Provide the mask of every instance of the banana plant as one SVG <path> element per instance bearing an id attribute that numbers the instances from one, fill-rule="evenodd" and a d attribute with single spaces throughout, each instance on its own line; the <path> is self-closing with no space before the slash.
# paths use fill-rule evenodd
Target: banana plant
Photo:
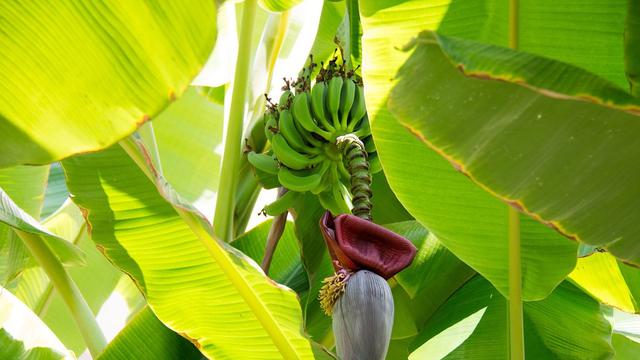
<path id="1" fill-rule="evenodd" d="M 280 0 L 135 2 L 116 0 L 105 3 L 77 0 L 69 2 L 3 2 L 0 6 L 0 72 L 2 76 L 0 112 L 0 359 L 525 359 L 635 359 L 640 350 L 640 247 L 634 235 L 640 231 L 640 162 L 640 101 L 639 94 L 640 0 L 489 0 L 467 1 Z"/>

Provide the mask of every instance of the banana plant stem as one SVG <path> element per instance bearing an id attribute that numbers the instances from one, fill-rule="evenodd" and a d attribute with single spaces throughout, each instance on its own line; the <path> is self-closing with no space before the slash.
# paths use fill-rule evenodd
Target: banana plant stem
<path id="1" fill-rule="evenodd" d="M 93 358 L 97 358 L 100 353 L 105 349 L 107 342 L 92 312 L 77 286 L 66 271 L 60 261 L 40 236 L 18 230 L 15 230 L 17 234 L 22 240 L 32 255 L 45 272 L 69 309 L 84 339 L 88 349 Z"/>
<path id="2" fill-rule="evenodd" d="M 509 207 L 508 213 L 509 241 L 508 247 L 509 251 L 509 312 L 508 316 L 509 322 L 510 356 L 510 360 L 520 360 L 524 359 L 523 311 L 522 298 L 521 260 L 520 223 L 519 213 L 516 209 Z"/>
<path id="3" fill-rule="evenodd" d="M 48 307 L 52 300 L 53 296 L 53 285 L 51 280 L 47 285 L 45 290 L 33 309 L 36 314 L 40 317 L 43 317 L 48 309 Z M 74 245 L 78 245 L 83 232 L 85 231 L 86 224 L 83 223 L 81 228 L 73 242 Z"/>
<path id="4" fill-rule="evenodd" d="M 508 273 L 509 291 L 508 307 L 509 351 L 511 360 L 521 360 L 525 359 L 524 346 L 522 287 L 521 250 L 520 227 L 520 216 L 518 211 L 509 205 L 508 210 Z M 515 50 L 519 47 L 519 0 L 509 0 L 509 47 Z"/>
<path id="5" fill-rule="evenodd" d="M 214 221 L 214 228 L 217 236 L 227 242 L 232 240 L 233 216 L 233 211 L 237 181 L 236 177 L 239 171 L 241 156 L 241 143 L 245 113 L 245 108 L 248 92 L 250 63 L 252 51 L 252 35 L 254 26 L 256 10 L 256 0 L 245 0 L 243 14 L 235 72 L 229 119 L 225 143 Z"/>
<path id="6" fill-rule="evenodd" d="M 278 243 L 284 231 L 286 224 L 286 220 L 288 215 L 288 211 L 285 211 L 284 213 L 274 217 L 273 221 L 271 225 L 267 239 L 264 256 L 261 265 L 261 267 L 267 275 L 273 258 L 273 256 L 275 251 Z M 280 187 L 278 191 L 278 198 L 282 197 L 288 191 L 284 188 Z"/>

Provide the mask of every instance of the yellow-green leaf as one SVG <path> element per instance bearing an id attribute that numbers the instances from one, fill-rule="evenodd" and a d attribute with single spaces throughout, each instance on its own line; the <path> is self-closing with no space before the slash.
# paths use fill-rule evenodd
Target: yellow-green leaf
<path id="1" fill-rule="evenodd" d="M 216 24 L 215 2 L 206 0 L 147 2 L 120 0 L 107 2 L 63 1 L 1 2 L 0 9 L 3 19 L 0 23 L 0 89 L 3 95 L 0 99 L 0 132 L 3 136 L 0 146 L 0 167 L 23 163 L 36 164 L 47 163 L 76 153 L 94 151 L 107 147 L 132 132 L 142 123 L 154 117 L 170 102 L 182 93 L 206 60 L 215 42 Z"/>
<path id="2" fill-rule="evenodd" d="M 625 278 L 621 269 L 625 265 L 618 262 L 615 257 L 608 253 L 604 252 L 597 252 L 585 257 L 579 258 L 576 267 L 569 277 L 573 282 L 601 302 L 615 307 L 621 310 L 632 313 L 639 311 L 638 301 L 635 297 L 631 288 L 638 288 L 640 284 L 636 282 L 628 282 Z M 639 270 L 635 268 L 626 270 L 630 272 L 638 272 Z"/>
<path id="3" fill-rule="evenodd" d="M 174 330 L 196 343 L 204 354 L 212 358 L 279 359 L 283 356 L 311 357 L 311 346 L 301 333 L 302 319 L 299 305 L 294 292 L 275 283 L 266 277 L 250 259 L 210 236 L 207 229 L 198 229 L 196 233 L 169 203 L 158 193 L 158 189 L 120 147 L 116 146 L 99 153 L 74 157 L 63 162 L 68 179 L 69 189 L 78 205 L 86 210 L 94 241 L 115 264 L 133 277 L 145 294 L 149 305 L 161 321 Z M 171 189 L 157 177 L 155 182 L 169 199 L 175 199 Z M 205 246 L 203 238 L 211 242 Z M 184 210 L 185 203 L 178 206 Z"/>

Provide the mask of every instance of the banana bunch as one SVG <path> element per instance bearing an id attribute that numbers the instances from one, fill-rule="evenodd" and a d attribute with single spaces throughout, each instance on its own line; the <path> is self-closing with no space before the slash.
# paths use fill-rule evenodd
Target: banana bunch
<path id="1" fill-rule="evenodd" d="M 287 82 L 277 104 L 270 102 L 264 115 L 265 134 L 271 145 L 271 151 L 263 154 L 252 152 L 248 154 L 248 160 L 255 168 L 260 179 L 277 178 L 277 183 L 293 192 L 301 193 L 306 192 L 317 194 L 323 205 L 336 213 L 344 211 L 344 194 L 350 182 L 350 175 L 341 152 L 336 145 L 336 138 L 352 132 L 364 142 L 367 151 L 371 174 L 381 169 L 371 135 L 361 80 L 351 72 L 347 72 L 344 65 L 338 65 L 333 60 L 327 67 L 321 69 L 312 87 L 310 76 L 315 64 L 310 64 L 296 81 L 291 83 Z M 274 210 L 264 209 L 268 214 L 275 215 L 276 209 L 285 209 L 295 201 L 295 195 L 279 198 L 273 205 Z M 268 182 L 273 185 L 274 181 L 262 181 L 263 185 Z"/>

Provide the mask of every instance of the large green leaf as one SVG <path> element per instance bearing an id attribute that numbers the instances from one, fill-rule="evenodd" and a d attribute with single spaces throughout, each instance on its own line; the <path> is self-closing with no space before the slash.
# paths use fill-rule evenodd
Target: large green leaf
<path id="1" fill-rule="evenodd" d="M 0 286 L 0 358 L 5 359 L 43 359 L 59 359 L 63 358 L 67 360 L 75 359 L 72 353 L 66 349 L 62 343 L 57 339 L 55 335 L 27 306 L 5 289 Z"/>
<path id="2" fill-rule="evenodd" d="M 37 347 L 26 349 L 22 342 L 13 338 L 8 332 L 3 329 L 0 329 L 0 354 L 4 359 L 25 360 L 56 360 L 63 359 L 63 355 L 49 348 L 43 347 Z"/>
<path id="3" fill-rule="evenodd" d="M 412 345 L 417 349 L 411 354 L 410 359 L 508 359 L 508 333 L 504 330 L 507 323 L 507 301 L 485 280 L 478 276 L 454 294 L 427 323 L 424 330 Z M 524 303 L 524 332 L 526 357 L 533 359 L 600 359 L 609 358 L 614 353 L 610 343 L 611 327 L 601 312 L 599 304 L 571 284 L 565 282 L 558 286 L 550 296 L 543 300 Z"/>
<path id="4" fill-rule="evenodd" d="M 394 326 L 388 359 L 405 358 L 409 355 L 410 345 L 428 321 L 442 304 L 471 278 L 477 273 L 458 259 L 441 244 L 435 237 L 416 221 L 405 221 L 386 225 L 389 229 L 409 239 L 417 247 L 418 251 L 411 265 L 395 276 L 396 284 L 392 289 L 395 305 Z"/>
<path id="5" fill-rule="evenodd" d="M 633 268 L 618 261 L 610 254 L 601 252 L 597 252 L 586 257 L 579 258 L 576 267 L 569 277 L 574 283 L 602 303 L 610 305 L 627 312 L 639 312 L 640 292 L 640 269 Z"/>
<path id="6" fill-rule="evenodd" d="M 382 171 L 372 175 L 372 180 L 371 189 L 373 196 L 371 197 L 372 207 L 371 215 L 374 222 L 378 224 L 390 224 L 390 223 L 406 221 L 414 219 L 402 205 L 390 187 L 384 173 Z"/>
<path id="7" fill-rule="evenodd" d="M 294 226 L 292 222 L 287 222 L 283 233 L 278 242 L 269 270 L 269 277 L 278 282 L 291 288 L 299 294 L 308 290 L 308 280 L 302 265 L 300 256 L 300 252 L 294 230 Z M 261 263 L 265 253 L 265 248 L 269 232 L 273 222 L 270 218 L 237 238 L 229 244 L 251 257 L 256 263 Z"/>
<path id="8" fill-rule="evenodd" d="M 500 0 L 457 1 L 453 0 L 436 1 L 432 0 L 360 0 L 360 7 L 364 31 L 363 48 L 365 79 L 372 75 L 376 75 L 375 83 L 389 80 L 406 57 L 396 51 L 424 30 L 436 30 L 441 34 L 466 38 L 507 47 L 509 36 L 509 2 Z M 518 0 L 519 49 L 574 64 L 599 75 L 621 86 L 625 86 L 623 37 L 627 4 L 627 0 L 583 0 L 577 8 L 574 0 Z M 377 102 L 367 104 L 376 108 L 381 104 Z"/>
<path id="9" fill-rule="evenodd" d="M 387 178 L 393 190 L 410 213 L 431 230 L 440 241 L 459 258 L 487 278 L 506 295 L 507 285 L 507 210 L 506 206 L 456 172 L 449 163 L 404 130 L 385 109 L 383 116 L 380 112 L 372 124 L 377 146 Z M 523 216 L 522 223 L 523 286 L 525 299 L 542 299 L 571 271 L 575 263 L 576 245 L 564 239 L 553 231 Z"/>
<path id="10" fill-rule="evenodd" d="M 622 335 L 614 333 L 612 336 L 612 345 L 615 350 L 614 360 L 631 360 L 635 359 L 640 351 L 640 343 L 634 341 Z"/>
<path id="11" fill-rule="evenodd" d="M 367 107 L 378 152 L 389 183 L 400 200 L 410 213 L 430 229 L 457 256 L 489 279 L 501 292 L 506 294 L 507 210 L 504 204 L 458 173 L 446 160 L 407 131 L 386 108 L 389 94 L 394 85 L 393 78 L 410 54 L 399 50 L 423 30 L 437 30 L 443 33 L 500 45 L 508 44 L 508 3 L 503 1 L 439 2 L 428 0 L 361 1 L 363 27 L 363 76 L 366 89 Z M 618 84 L 624 84 L 621 41 L 626 5 L 623 0 L 582 2 L 584 11 L 576 11 L 575 4 L 568 0 L 548 1 L 520 0 L 520 48 L 582 66 Z M 540 299 L 547 295 L 571 270 L 575 261 L 575 245 L 561 240 L 559 236 L 530 218 L 522 217 L 523 286 L 525 299 Z M 465 107 L 441 97 L 440 105 L 457 109 Z M 466 93 L 466 88 L 456 88 L 461 93 Z"/>
<path id="12" fill-rule="evenodd" d="M 0 145 L 0 167 L 23 163 L 46 163 L 77 153 L 98 150 L 110 145 L 132 132 L 142 123 L 155 116 L 170 102 L 181 94 L 207 58 L 215 41 L 216 31 L 215 2 L 200 0 L 152 3 L 120 0 L 107 3 L 65 2 L 1 2 L 0 11 L 4 16 L 0 29 L 3 34 L 0 50 L 0 70 L 3 96 L 0 100 L 0 130 L 4 137 Z"/>
<path id="13" fill-rule="evenodd" d="M 224 115 L 222 106 L 209 101 L 194 88 L 190 88 L 182 97 L 172 104 L 155 119 L 152 123 L 159 154 L 162 172 L 167 181 L 188 201 L 198 208 L 208 219 L 212 219 L 215 207 L 221 156 L 216 151 L 222 140 Z"/>
<path id="14" fill-rule="evenodd" d="M 160 320 L 172 329 L 195 342 L 203 353 L 210 357 L 271 359 L 281 357 L 280 351 L 288 351 L 288 356 L 311 357 L 309 342 L 300 334 L 301 320 L 299 306 L 294 293 L 268 279 L 249 258 L 211 237 L 209 230 L 189 227 L 170 204 L 158 193 L 159 189 L 172 200 L 175 195 L 163 180 L 157 177 L 152 183 L 121 147 L 117 146 L 99 153 L 74 157 L 63 162 L 68 179 L 68 185 L 76 203 L 85 209 L 93 239 L 111 261 L 134 278 L 139 287 L 144 291 L 149 304 Z M 187 214 L 182 203 L 177 207 L 183 215 Z"/>
<path id="15" fill-rule="evenodd" d="M 635 238 L 640 226 L 631 215 L 637 210 L 635 200 L 640 194 L 640 168 L 629 161 L 640 157 L 640 101 L 606 81 L 576 67 L 544 58 L 497 47 L 425 33 L 418 38 L 410 57 L 397 74 L 397 82 L 389 98 L 389 107 L 399 121 L 425 143 L 450 161 L 455 168 L 501 199 L 571 238 L 595 245 L 604 245 L 615 255 L 623 260 L 640 264 L 640 249 Z"/>
<path id="16" fill-rule="evenodd" d="M 308 277 L 309 291 L 301 300 L 304 311 L 304 325 L 307 332 L 313 340 L 329 348 L 333 346 L 333 336 L 331 330 L 331 318 L 321 310 L 317 294 L 322 286 L 322 279 L 332 275 L 334 271 L 329 254 L 319 228 L 319 221 L 325 211 L 315 195 L 306 192 L 295 204 L 292 212 L 295 222 L 295 231 L 299 244 L 302 262 Z"/>
<path id="17" fill-rule="evenodd" d="M 107 347 L 98 359 L 101 360 L 117 360 L 140 359 L 169 360 L 178 359 L 189 360 L 202 359 L 202 354 L 187 340 L 166 327 L 162 322 L 160 322 L 149 308 L 145 307 L 118 335 Z"/>
<path id="18" fill-rule="evenodd" d="M 325 1 L 320 16 L 320 21 L 315 39 L 311 48 L 310 53 L 314 57 L 314 61 L 327 63 L 333 55 L 337 47 L 335 40 L 338 30 L 345 17 L 346 7 L 345 3 L 341 1 L 339 2 Z"/>
<path id="19" fill-rule="evenodd" d="M 475 275 L 475 271 L 458 259 L 440 243 L 436 237 L 416 221 L 405 221 L 386 225 L 384 226 L 412 241 L 418 250 L 415 258 L 408 268 L 397 274 L 395 278 L 412 300 L 415 314 L 414 320 L 419 327 L 426 321 L 447 298 L 467 281 Z"/>

